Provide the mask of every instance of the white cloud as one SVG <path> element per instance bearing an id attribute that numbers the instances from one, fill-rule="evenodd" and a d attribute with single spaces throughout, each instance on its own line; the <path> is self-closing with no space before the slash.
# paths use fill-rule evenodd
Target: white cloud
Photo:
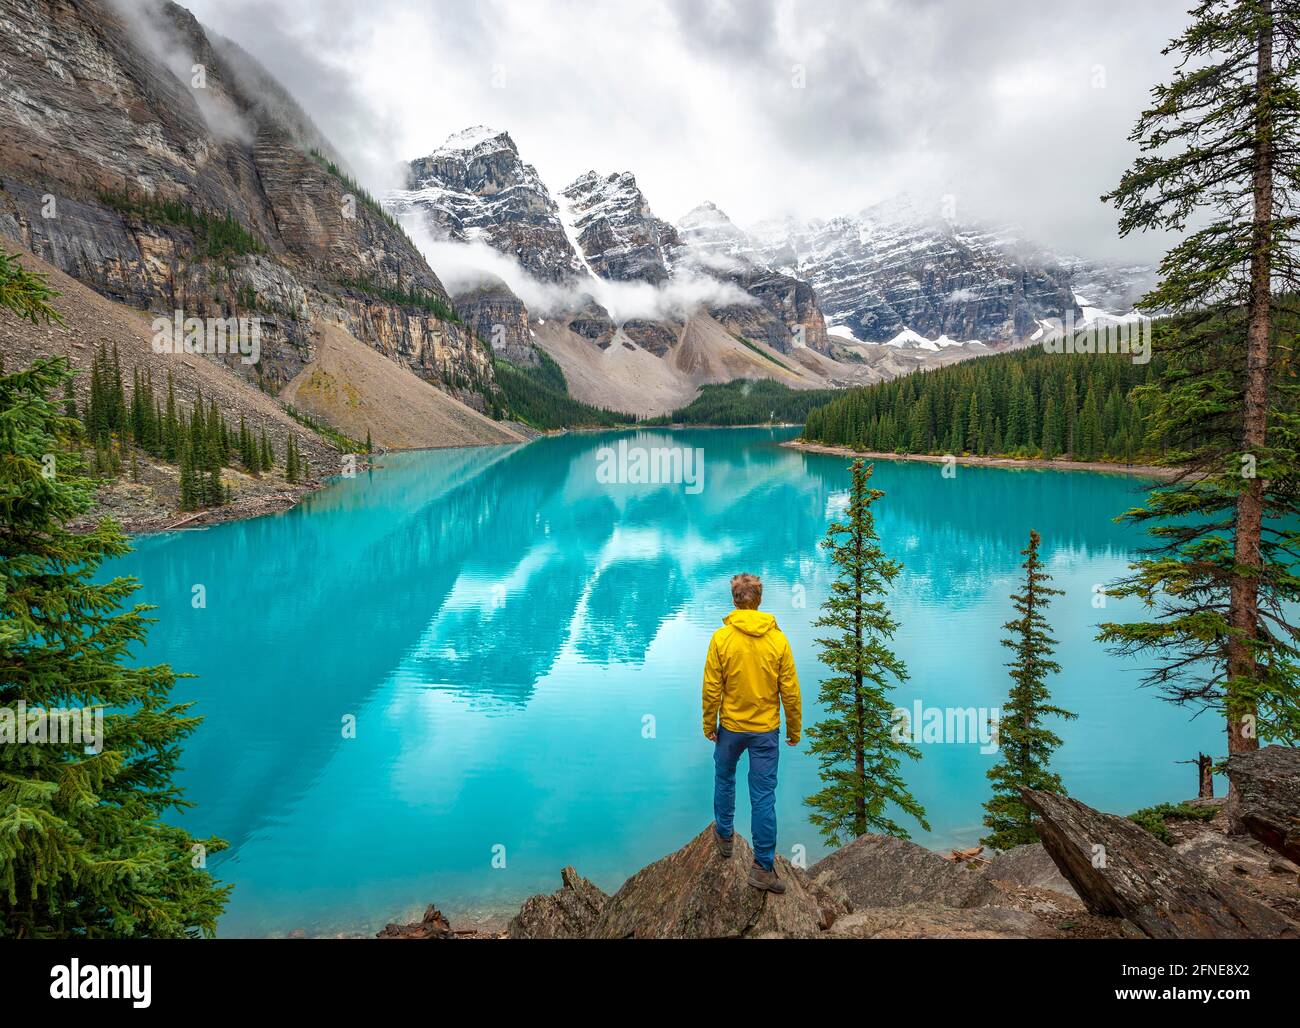
<path id="1" fill-rule="evenodd" d="M 435 238 L 417 217 L 404 219 L 404 228 L 450 293 L 454 294 L 496 280 L 503 281 L 534 316 L 550 317 L 580 309 L 590 297 L 606 309 L 617 325 L 633 319 L 681 320 L 700 307 L 756 304 L 755 299 L 733 284 L 719 281 L 707 275 L 680 273 L 662 287 L 643 282 L 619 282 L 585 276 L 571 284 L 546 283 L 528 274 L 514 259 L 481 242 L 463 243 Z"/>
<path id="2" fill-rule="evenodd" d="M 377 193 L 398 183 L 389 173 L 399 162 L 427 153 L 451 132 L 479 122 L 507 130 L 554 191 L 587 170 L 632 170 L 658 215 L 671 219 L 710 197 L 742 225 L 787 213 L 823 217 L 852 211 L 902 190 L 958 195 L 964 208 L 1015 219 L 1032 239 L 1092 255 L 1149 260 L 1160 250 L 1160 238 L 1117 243 L 1115 213 L 1098 202 L 1136 155 L 1127 136 L 1153 85 L 1169 73 L 1161 46 L 1184 25 L 1186 0 L 1099 0 L 1067 7 L 1026 0 L 632 0 L 606 5 L 577 0 L 366 0 L 189 0 L 196 16 L 249 49 L 282 80 Z"/>

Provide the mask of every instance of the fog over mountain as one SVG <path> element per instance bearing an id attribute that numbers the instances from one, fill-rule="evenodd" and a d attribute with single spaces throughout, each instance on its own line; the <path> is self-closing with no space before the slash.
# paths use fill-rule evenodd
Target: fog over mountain
<path id="1" fill-rule="evenodd" d="M 1169 69 L 1152 41 L 1172 37 L 1183 20 L 1187 0 L 1104 0 L 1065 6 L 1021 0 L 746 0 L 631 0 L 612 6 L 563 0 L 507 0 L 466 6 L 453 0 L 194 0 L 188 5 L 205 24 L 236 41 L 268 65 L 375 191 L 398 185 L 396 167 L 467 125 L 485 123 L 508 130 L 548 182 L 566 183 L 590 168 L 631 169 L 655 208 L 674 221 L 705 199 L 725 197 L 729 216 L 742 226 L 782 216 L 827 217 L 848 213 L 906 190 L 955 203 L 962 214 L 1018 223 L 1029 237 L 1093 257 L 1150 262 L 1167 242 L 1154 236 L 1118 241 L 1114 214 L 1097 199 L 1116 182 L 1136 151 L 1127 136 L 1152 87 Z"/>

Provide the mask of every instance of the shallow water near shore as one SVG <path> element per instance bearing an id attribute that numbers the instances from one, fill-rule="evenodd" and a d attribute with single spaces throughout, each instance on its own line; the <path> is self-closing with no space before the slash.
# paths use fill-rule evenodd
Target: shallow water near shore
<path id="1" fill-rule="evenodd" d="M 144 659 L 198 675 L 176 689 L 206 720 L 185 745 L 181 781 L 196 808 L 178 817 L 195 835 L 221 835 L 231 843 L 209 866 L 235 889 L 220 929 L 227 936 L 373 932 L 386 921 L 415 919 L 430 901 L 452 916 L 506 910 L 534 892 L 554 890 L 567 863 L 611 892 L 632 872 L 679 847 L 711 821 L 712 749 L 700 730 L 700 673 L 709 636 L 730 609 L 728 579 L 740 570 L 764 577 L 764 604 L 792 641 L 803 687 L 806 724 L 818 719 L 815 616 L 831 579 L 819 541 L 847 496 L 847 459 L 778 447 L 796 428 L 573 434 L 522 445 L 385 455 L 376 470 L 334 483 L 286 514 L 137 539 L 137 550 L 104 570 L 140 579 L 139 600 L 159 606 Z M 949 480 L 935 464 L 879 461 L 872 484 L 887 493 L 875 509 L 884 549 L 905 565 L 890 603 L 901 625 L 894 646 L 911 671 L 894 696 L 902 708 L 998 708 L 1008 691 L 1002 635 L 1030 527 L 1042 532 L 1044 561 L 1061 589 L 1050 614 L 1063 671 L 1049 682 L 1056 700 L 1080 718 L 1056 728 L 1066 741 L 1055 761 L 1072 796 L 1119 813 L 1194 794 L 1195 769 L 1178 763 L 1219 745 L 1215 718 L 1194 719 L 1140 687 L 1140 667 L 1107 654 L 1093 639 L 1098 621 L 1137 613 L 1114 600 L 1095 608 L 1095 587 L 1121 575 L 1143 535 L 1110 520 L 1141 496 L 1141 481 L 1109 474 L 963 467 Z M 905 771 L 932 824 L 914 839 L 934 847 L 975 843 L 994 756 L 977 743 L 923 743 L 923 760 Z M 637 445 L 703 448 L 704 486 L 606 484 L 597 479 L 598 449 L 623 436 Z M 805 746 L 781 749 L 778 853 L 816 860 L 826 852 L 801 800 L 818 788 L 817 769 Z M 736 827 L 748 836 L 748 806 L 741 784 Z M 202 584 L 207 606 L 191 603 Z"/>

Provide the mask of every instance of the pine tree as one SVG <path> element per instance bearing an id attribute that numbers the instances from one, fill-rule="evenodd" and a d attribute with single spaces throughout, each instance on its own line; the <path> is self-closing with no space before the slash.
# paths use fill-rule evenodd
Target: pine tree
<path id="1" fill-rule="evenodd" d="M 1056 641 L 1050 635 L 1045 612 L 1052 596 L 1064 594 L 1048 585 L 1052 578 L 1043 570 L 1039 557 L 1040 535 L 1031 530 L 1028 547 L 1024 551 L 1025 588 L 1010 598 L 1019 617 L 1002 625 L 1012 635 L 1001 642 L 1016 654 L 1009 665 L 1012 688 L 997 725 L 1001 760 L 987 773 L 995 795 L 985 803 L 984 823 L 990 832 L 980 843 L 1000 851 L 1038 840 L 1032 813 L 1019 795 L 1020 787 L 1062 794 L 1066 793 L 1060 777 L 1049 769 L 1051 755 L 1061 744 L 1060 738 L 1041 724 L 1048 715 L 1072 720 L 1076 715 L 1051 704 L 1045 678 L 1061 669 L 1051 658 Z"/>
<path id="2" fill-rule="evenodd" d="M 824 788 L 804 801 L 814 810 L 809 819 L 833 846 L 873 830 L 908 839 L 908 832 L 893 820 L 892 805 L 915 819 L 928 831 L 924 810 L 909 792 L 900 773 L 901 758 L 920 759 L 919 749 L 895 736 L 892 704 L 889 699 L 890 680 L 901 682 L 907 678 L 906 666 L 886 645 L 898 627 L 882 598 L 902 568 L 886 557 L 879 544 L 871 506 L 885 494 L 867 485 L 874 469 L 859 459 L 851 464 L 852 483 L 846 521 L 830 524 L 824 543 L 838 574 L 814 627 L 834 629 L 836 636 L 817 639 L 822 660 L 832 673 L 821 684 L 819 699 L 826 716 L 808 731 Z"/>
<path id="3" fill-rule="evenodd" d="M 0 938 L 177 937 L 213 934 L 229 890 L 192 863 L 197 845 L 211 853 L 225 847 L 220 839 L 197 840 L 162 818 L 184 804 L 173 778 L 181 753 L 180 743 L 199 723 L 169 695 L 177 675 L 167 665 L 141 666 L 128 651 L 146 640 L 149 622 L 144 605 L 122 609 L 137 586 L 127 578 L 95 581 L 101 563 L 129 552 L 128 539 L 107 519 L 89 533 L 75 534 L 66 527 L 93 505 L 93 484 L 80 473 L 76 452 L 67 446 L 76 428 L 54 402 L 71 374 L 63 360 L 36 360 L 29 368 L 0 379 L 0 524 L 0 710 L 15 710 L 22 701 L 28 712 L 71 710 L 93 725 L 93 711 L 103 711 L 103 734 L 88 753 L 86 742 L 0 743 Z M 35 321 L 56 319 L 47 286 L 0 252 L 0 306 Z M 51 479 L 42 473 L 42 456 L 59 454 L 59 473 Z M 15 726 L 0 717 L 0 739 Z"/>
<path id="4" fill-rule="evenodd" d="M 298 462 L 298 457 L 294 435 L 290 433 L 287 444 L 286 459 L 286 478 L 289 483 L 297 483 L 299 471 Z"/>
<path id="5" fill-rule="evenodd" d="M 980 411 L 978 392 L 972 392 L 968 412 L 967 429 L 965 439 L 965 449 L 972 453 L 977 455 L 983 452 L 983 440 L 982 436 L 983 422 Z"/>
<path id="6" fill-rule="evenodd" d="M 110 372 L 111 372 L 109 400 L 110 406 L 110 424 L 111 430 L 120 434 L 126 430 L 127 412 L 121 369 L 116 341 L 112 344 Z"/>
<path id="7" fill-rule="evenodd" d="M 1089 386 L 1077 421 L 1078 451 L 1075 456 L 1077 460 L 1092 461 L 1101 456 L 1105 443 L 1102 432 L 1101 423 L 1095 392 Z"/>
<path id="8" fill-rule="evenodd" d="M 1132 137 L 1144 151 L 1108 198 L 1119 208 L 1121 233 L 1154 229 L 1183 233 L 1161 264 L 1161 282 L 1141 306 L 1180 314 L 1178 337 L 1165 343 L 1167 372 L 1146 394 L 1157 430 L 1169 447 L 1163 460 L 1183 470 L 1125 517 L 1147 527 L 1159 545 L 1137 562 L 1112 595 L 1138 597 L 1155 616 L 1151 621 L 1103 624 L 1099 637 L 1124 654 L 1154 655 L 1158 663 L 1146 679 L 1172 701 L 1223 714 L 1229 755 L 1256 749 L 1261 738 L 1294 744 L 1300 740 L 1300 632 L 1293 617 L 1300 594 L 1300 420 L 1293 348 L 1300 277 L 1294 258 L 1300 246 L 1300 183 L 1294 175 L 1300 156 L 1300 0 L 1203 0 L 1191 10 L 1191 25 L 1165 49 L 1180 61 L 1172 82 L 1155 88 L 1153 106 L 1141 115 Z"/>
<path id="9" fill-rule="evenodd" d="M 205 497 L 208 506 L 220 506 L 225 502 L 226 494 L 220 475 L 220 466 L 212 466 L 209 471 L 205 484 L 206 492 Z"/>
<path id="10" fill-rule="evenodd" d="M 1043 458 L 1049 460 L 1054 459 L 1061 454 L 1064 443 L 1064 426 L 1062 417 L 1054 396 L 1048 395 L 1044 409 L 1041 449 Z"/>
<path id="11" fill-rule="evenodd" d="M 181 454 L 184 442 L 182 436 L 181 424 L 178 416 L 175 396 L 173 376 L 169 369 L 168 374 L 168 391 L 164 421 L 164 458 L 170 462 L 175 462 Z"/>
<path id="12" fill-rule="evenodd" d="M 202 506 L 196 480 L 196 475 L 190 447 L 187 445 L 182 448 L 179 470 L 180 493 L 179 506 L 182 511 L 194 510 Z"/>

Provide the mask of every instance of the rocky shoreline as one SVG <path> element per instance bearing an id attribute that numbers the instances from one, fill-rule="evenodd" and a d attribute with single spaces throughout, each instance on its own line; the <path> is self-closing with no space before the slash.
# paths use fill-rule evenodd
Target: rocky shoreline
<path id="1" fill-rule="evenodd" d="M 291 484 L 283 480 L 257 479 L 223 468 L 223 480 L 228 480 L 236 475 L 243 479 L 233 500 L 221 506 L 192 511 L 178 510 L 174 499 L 163 494 L 147 480 L 155 476 L 142 474 L 140 483 L 125 477 L 105 484 L 97 491 L 95 507 L 72 523 L 72 530 L 79 532 L 91 532 L 103 518 L 113 518 L 124 533 L 134 536 L 210 526 L 231 521 L 246 520 L 290 510 L 306 497 L 323 488 L 325 483 L 319 480 Z M 176 470 L 160 463 L 163 475 Z"/>
<path id="2" fill-rule="evenodd" d="M 1024 468 L 1067 471 L 1086 471 L 1132 475 L 1155 478 L 1168 478 L 1177 474 L 1179 469 L 1148 465 L 1128 465 L 1097 461 L 1048 460 L 1040 459 L 970 456 L 956 456 L 956 465 L 1004 468 Z M 779 445 L 806 452 L 835 455 L 872 460 L 913 461 L 945 464 L 947 457 L 927 454 L 902 454 L 891 452 L 859 450 L 853 448 L 790 440 Z"/>
<path id="3" fill-rule="evenodd" d="M 982 859 L 972 852 L 944 856 L 910 842 L 883 835 L 863 835 L 804 870 L 777 856 L 777 871 L 788 887 L 784 895 L 761 893 L 746 885 L 752 850 L 738 835 L 730 858 L 719 854 L 710 825 L 679 850 L 639 870 L 611 897 L 570 866 L 561 869 L 559 890 L 527 899 L 502 932 L 458 929 L 431 904 L 420 922 L 387 925 L 377 936 L 388 939 L 445 939 L 802 938 L 806 939 L 1021 938 L 1300 938 L 1300 831 L 1300 749 L 1274 746 L 1233 757 L 1228 768 L 1242 795 L 1231 818 L 1220 799 L 1191 801 L 1215 809 L 1212 819 L 1169 821 L 1170 845 L 1127 818 L 1099 812 L 1074 799 L 1024 789 L 1023 796 L 1040 817 L 1040 841 Z"/>

